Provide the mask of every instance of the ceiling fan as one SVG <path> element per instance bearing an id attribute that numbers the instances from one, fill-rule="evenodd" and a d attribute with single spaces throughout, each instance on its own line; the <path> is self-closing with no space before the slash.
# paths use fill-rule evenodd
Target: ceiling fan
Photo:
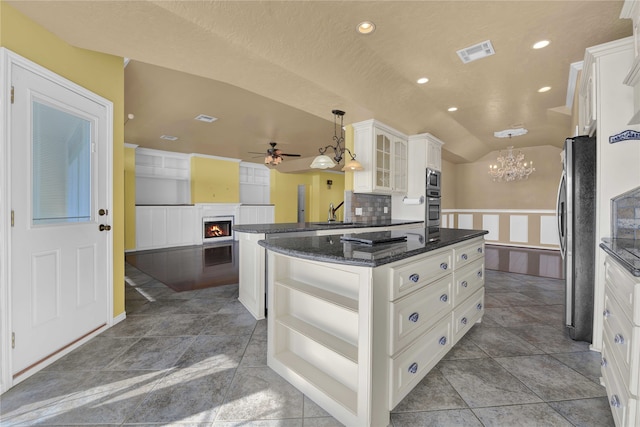
<path id="1" fill-rule="evenodd" d="M 282 153 L 280 149 L 276 148 L 277 143 L 272 141 L 268 144 L 272 147 L 267 150 L 265 156 L 265 164 L 270 165 L 276 165 L 282 162 L 283 156 L 294 157 L 300 157 L 300 154 L 294 154 Z M 249 152 L 255 154 L 261 154 L 263 153 Z"/>

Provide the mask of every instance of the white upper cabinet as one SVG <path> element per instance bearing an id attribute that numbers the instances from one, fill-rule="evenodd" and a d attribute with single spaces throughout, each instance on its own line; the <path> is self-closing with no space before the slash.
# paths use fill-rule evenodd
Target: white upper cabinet
<path id="1" fill-rule="evenodd" d="M 640 2 L 631 0 L 625 0 L 621 13 L 620 18 L 632 19 L 633 29 L 634 60 L 623 83 L 634 88 L 634 114 L 630 119 L 629 124 L 640 124 Z"/>
<path id="2" fill-rule="evenodd" d="M 407 136 L 375 120 L 369 120 L 353 124 L 354 132 L 354 152 L 357 156 L 357 160 L 362 164 L 365 170 L 354 172 L 354 192 L 365 193 L 388 194 L 394 192 L 406 192 L 407 186 Z"/>
<path id="3" fill-rule="evenodd" d="M 428 168 L 440 171 L 442 170 L 442 159 L 441 154 L 442 146 L 445 143 L 432 135 L 428 133 L 424 135 L 427 141 L 426 160 L 426 164 Z"/>

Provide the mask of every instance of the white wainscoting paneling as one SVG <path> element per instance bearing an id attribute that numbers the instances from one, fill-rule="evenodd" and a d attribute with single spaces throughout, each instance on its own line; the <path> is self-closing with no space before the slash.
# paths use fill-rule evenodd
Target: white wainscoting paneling
<path id="1" fill-rule="evenodd" d="M 458 217 L 458 229 L 473 229 L 473 214 L 459 214 Z"/>
<path id="2" fill-rule="evenodd" d="M 454 223 L 455 225 L 454 219 L 454 215 L 456 214 L 450 213 L 452 214 L 448 214 L 448 220 L 449 228 L 454 228 Z"/>
<path id="3" fill-rule="evenodd" d="M 540 216 L 540 243 L 542 244 L 559 245 L 559 240 L 557 224 L 557 216 Z"/>
<path id="4" fill-rule="evenodd" d="M 528 243 L 528 216 L 524 215 L 510 215 L 510 241 L 517 242 Z"/>
<path id="5" fill-rule="evenodd" d="M 485 240 L 491 241 L 495 241 L 499 240 L 499 215 L 484 214 L 482 215 L 483 223 L 483 229 L 490 232 L 485 236 Z"/>
<path id="6" fill-rule="evenodd" d="M 448 216 L 446 215 L 441 215 L 441 228 L 448 228 L 447 223 Z"/>

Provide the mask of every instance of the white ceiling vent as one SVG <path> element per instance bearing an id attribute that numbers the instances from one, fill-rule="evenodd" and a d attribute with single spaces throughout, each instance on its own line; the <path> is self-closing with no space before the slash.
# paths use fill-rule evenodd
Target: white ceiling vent
<path id="1" fill-rule="evenodd" d="M 468 63 L 473 61 L 479 59 L 495 54 L 494 48 L 489 40 L 488 40 L 464 49 L 456 51 L 458 55 L 464 64 Z"/>
<path id="2" fill-rule="evenodd" d="M 196 120 L 208 123 L 211 123 L 217 120 L 217 118 L 215 117 L 210 116 L 203 114 L 201 114 L 197 116 L 196 115 L 195 120 Z"/>
<path id="3" fill-rule="evenodd" d="M 178 137 L 170 135 L 161 135 L 160 138 L 161 139 L 172 141 L 174 141 L 178 140 Z"/>

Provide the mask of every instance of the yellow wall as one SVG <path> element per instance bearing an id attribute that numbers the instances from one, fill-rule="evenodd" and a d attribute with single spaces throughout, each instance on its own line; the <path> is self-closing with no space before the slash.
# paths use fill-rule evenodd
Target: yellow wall
<path id="1" fill-rule="evenodd" d="M 327 221 L 329 203 L 333 203 L 334 207 L 344 200 L 345 180 L 344 174 L 327 172 L 287 173 L 280 173 L 275 167 L 271 172 L 270 199 L 275 208 L 275 222 L 279 223 L 288 222 L 297 222 L 297 201 L 298 185 L 304 185 L 306 197 L 305 210 L 305 222 L 318 222 Z M 345 210 L 341 207 L 336 213 L 339 220 L 343 219 Z M 330 190 L 327 185 L 327 180 L 334 181 Z"/>
<path id="2" fill-rule="evenodd" d="M 125 250 L 134 250 L 136 247 L 136 213 L 135 206 L 136 188 L 135 165 L 135 148 L 131 147 L 124 147 L 124 189 L 125 225 Z"/>
<path id="3" fill-rule="evenodd" d="M 239 203 L 239 196 L 240 192 L 239 181 L 239 161 L 229 161 L 207 157 L 193 156 L 191 159 L 191 203 Z"/>
<path id="4" fill-rule="evenodd" d="M 64 77 L 113 102 L 114 111 L 113 148 L 113 199 L 112 222 L 113 243 L 114 317 L 124 312 L 124 160 L 123 138 L 124 80 L 123 58 L 77 48 L 69 45 L 4 2 L 0 2 L 0 45 Z"/>

